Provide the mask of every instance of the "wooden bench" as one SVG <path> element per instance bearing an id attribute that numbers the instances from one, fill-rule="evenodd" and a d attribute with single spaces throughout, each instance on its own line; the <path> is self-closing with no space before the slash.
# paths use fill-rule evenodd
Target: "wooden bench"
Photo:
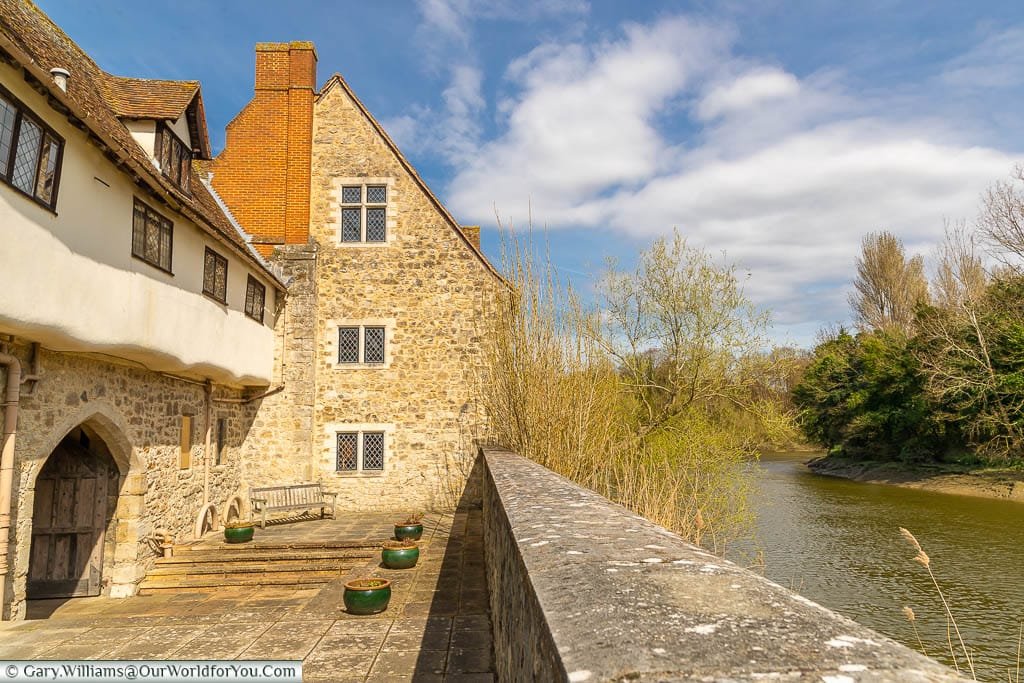
<path id="1" fill-rule="evenodd" d="M 261 528 L 266 528 L 266 517 L 268 512 L 309 510 L 320 509 L 321 519 L 325 516 L 326 509 L 330 507 L 332 519 L 335 515 L 335 504 L 336 494 L 324 492 L 320 483 L 253 488 L 250 489 L 250 499 L 253 515 L 259 513 L 261 520 L 260 524 Z"/>

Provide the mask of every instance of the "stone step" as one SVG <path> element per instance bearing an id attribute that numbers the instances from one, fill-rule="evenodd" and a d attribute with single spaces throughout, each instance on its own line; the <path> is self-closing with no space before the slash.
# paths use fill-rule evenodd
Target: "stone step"
<path id="1" fill-rule="evenodd" d="M 295 549 L 288 550 L 282 549 L 247 548 L 243 550 L 211 549 L 200 551 L 178 552 L 177 546 L 171 558 L 157 558 L 156 565 L 165 565 L 200 563 L 263 562 L 290 561 L 294 562 L 305 561 L 363 559 L 372 557 L 380 552 L 379 548 L 346 548 L 307 550 Z"/>
<path id="2" fill-rule="evenodd" d="M 189 585 L 195 581 L 210 581 L 219 582 L 215 585 L 246 585 L 271 580 L 278 582 L 284 581 L 289 583 L 313 581 L 326 582 L 334 579 L 346 573 L 349 569 L 339 568 L 333 568 L 328 570 L 267 572 L 261 571 L 217 573 L 205 573 L 157 576 L 148 575 L 140 586 L 160 586 Z"/>
<path id="3" fill-rule="evenodd" d="M 339 558 L 319 561 L 279 561 L 275 562 L 253 561 L 182 563 L 160 565 L 149 571 L 147 577 L 154 577 L 209 574 L 244 574 L 257 572 L 293 572 L 297 573 L 323 571 L 347 570 L 364 562 L 366 558 Z"/>
<path id="4" fill-rule="evenodd" d="M 325 577 L 298 575 L 286 573 L 268 575 L 264 574 L 257 577 L 244 578 L 233 576 L 229 579 L 214 577 L 189 578 L 172 581 L 161 581 L 146 579 L 139 585 L 139 594 L 148 595 L 164 592 L 179 592 L 183 590 L 202 588 L 215 588 L 239 586 L 271 586 L 292 585 L 301 586 L 305 588 L 322 586 L 338 577 L 334 575 Z"/>
<path id="5" fill-rule="evenodd" d="M 223 542 L 212 542 L 208 540 L 186 543 L 174 546 L 174 553 L 208 552 L 215 550 L 219 551 L 242 552 L 252 549 L 263 550 L 335 550 L 373 548 L 379 548 L 388 538 L 360 541 L 301 542 L 277 542 L 253 541 L 245 543 L 231 544 Z"/>

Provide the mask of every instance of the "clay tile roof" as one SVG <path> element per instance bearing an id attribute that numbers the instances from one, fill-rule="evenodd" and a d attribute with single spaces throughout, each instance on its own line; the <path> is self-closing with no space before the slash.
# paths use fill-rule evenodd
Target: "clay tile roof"
<path id="1" fill-rule="evenodd" d="M 282 282 L 253 251 L 203 183 L 199 173 L 192 173 L 189 193 L 184 192 L 161 174 L 142 147 L 136 142 L 118 116 L 116 102 L 109 100 L 106 90 L 108 82 L 125 81 L 153 83 L 142 79 L 123 79 L 107 74 L 72 40 L 36 6 L 27 0 L 0 0 L 0 55 L 23 69 L 29 80 L 48 93 L 51 105 L 89 133 L 89 139 L 159 201 L 185 216 L 222 243 L 226 243 L 251 264 L 257 267 L 280 288 Z M 51 68 L 63 68 L 70 72 L 66 93 L 57 88 L 49 73 Z M 195 88 L 194 93 L 198 93 L 197 82 L 184 82 Z M 123 92 L 139 90 L 130 85 Z M 198 110 L 202 116 L 201 94 Z M 175 83 L 171 81 L 155 81 L 159 83 Z"/>
<path id="2" fill-rule="evenodd" d="M 126 118 L 169 119 L 175 120 L 180 118 L 199 90 L 199 81 L 179 81 L 133 78 L 103 74 L 101 85 L 104 97 L 117 116 Z"/>

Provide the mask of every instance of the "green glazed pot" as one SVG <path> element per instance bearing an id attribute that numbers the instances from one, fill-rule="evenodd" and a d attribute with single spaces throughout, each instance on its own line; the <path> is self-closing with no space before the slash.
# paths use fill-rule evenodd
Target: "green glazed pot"
<path id="1" fill-rule="evenodd" d="M 246 526 L 248 527 L 230 528 L 225 527 L 224 530 L 225 541 L 228 543 L 241 543 L 251 541 L 254 534 L 254 526 Z"/>
<path id="2" fill-rule="evenodd" d="M 419 540 L 423 533 L 423 524 L 395 524 L 395 538 L 399 540 Z"/>
<path id="3" fill-rule="evenodd" d="M 420 552 L 417 546 L 406 548 L 390 548 L 384 547 L 382 550 L 382 562 L 387 568 L 394 569 L 405 569 L 414 567 L 418 560 Z"/>
<path id="4" fill-rule="evenodd" d="M 380 613 L 387 608 L 391 595 L 391 588 L 390 581 L 385 579 L 358 579 L 346 583 L 343 598 L 346 609 L 350 614 L 365 615 Z M 366 584 L 377 584 L 371 586 Z"/>

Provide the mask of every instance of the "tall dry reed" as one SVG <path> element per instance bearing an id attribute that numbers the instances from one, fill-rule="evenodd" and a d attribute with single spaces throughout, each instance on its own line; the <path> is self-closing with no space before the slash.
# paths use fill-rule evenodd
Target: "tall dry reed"
<path id="1" fill-rule="evenodd" d="M 506 232 L 502 250 L 502 268 L 513 292 L 499 308 L 488 342 L 488 372 L 483 391 L 491 439 L 619 503 L 695 542 L 721 552 L 729 541 L 747 532 L 751 519 L 747 504 L 747 461 L 741 438 L 715 422 L 712 413 L 695 407 L 651 431 L 637 424 L 637 397 L 605 352 L 607 341 L 593 337 L 595 311 L 586 309 L 572 288 L 559 279 L 546 250 L 531 239 L 521 240 Z"/>

